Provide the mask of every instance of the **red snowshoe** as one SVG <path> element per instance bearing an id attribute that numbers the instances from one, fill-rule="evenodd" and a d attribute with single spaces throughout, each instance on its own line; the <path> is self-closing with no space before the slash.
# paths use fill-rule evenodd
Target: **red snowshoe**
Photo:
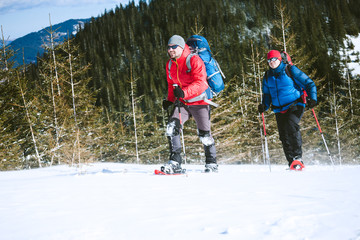
<path id="1" fill-rule="evenodd" d="M 298 171 L 302 171 L 305 167 L 302 161 L 298 160 L 294 160 L 291 164 L 289 169 L 292 170 Z"/>

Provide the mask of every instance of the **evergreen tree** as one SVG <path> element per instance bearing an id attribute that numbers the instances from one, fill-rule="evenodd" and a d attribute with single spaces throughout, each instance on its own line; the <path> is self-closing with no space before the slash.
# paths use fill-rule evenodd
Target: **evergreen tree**
<path id="1" fill-rule="evenodd" d="M 256 103 L 259 96 L 260 80 L 266 66 L 261 62 L 269 48 L 286 49 L 296 65 L 313 79 L 318 87 L 319 105 L 316 109 L 332 152 L 337 149 L 334 112 L 336 106 L 341 144 L 343 163 L 356 156 L 358 142 L 343 136 L 356 136 L 358 120 L 358 82 L 351 76 L 345 79 L 343 57 L 340 53 L 344 46 L 344 37 L 348 34 L 356 35 L 359 30 L 360 19 L 358 1 L 353 0 L 287 1 L 284 9 L 278 7 L 279 1 L 267 0 L 239 1 L 235 0 L 211 1 L 203 0 L 199 1 L 189 0 L 182 1 L 154 0 L 149 2 L 141 0 L 137 6 L 133 1 L 125 6 L 121 5 L 88 23 L 68 45 L 52 46 L 50 35 L 48 52 L 39 57 L 38 63 L 18 69 L 19 73 L 26 70 L 26 76 L 21 73 L 20 78 L 42 160 L 41 164 L 74 163 L 100 159 L 104 161 L 135 161 L 133 117 L 129 114 L 134 109 L 136 116 L 139 158 L 146 162 L 161 162 L 167 155 L 167 143 L 163 133 L 157 129 L 163 127 L 166 117 L 161 110 L 161 102 L 167 90 L 165 70 L 167 41 L 174 33 L 186 38 L 191 35 L 196 24 L 203 27 L 201 32 L 209 41 L 212 51 L 227 77 L 225 81 L 226 88 L 221 97 L 215 100 L 222 105 L 213 111 L 214 136 L 217 140 L 219 158 L 234 156 L 242 162 L 261 161 L 261 122 L 256 113 Z M 2 148 L 7 149 L 15 143 L 19 148 L 4 156 L 7 161 L 5 168 L 37 166 L 35 152 L 15 71 L 9 70 L 11 52 L 3 46 L 1 63 L 0 90 L 9 93 L 1 97 L 1 110 Z M 324 150 L 311 112 L 306 110 L 303 120 L 305 151 L 312 155 Z M 202 147 L 194 130 L 194 122 L 190 121 L 185 133 L 190 162 L 201 160 Z M 269 114 L 266 118 L 271 156 L 281 161 L 276 128 L 273 115 Z M 130 64 L 134 79 L 138 79 L 133 97 L 138 100 L 132 109 L 129 80 Z M 332 107 L 333 91 L 335 87 L 336 104 Z M 279 23 L 279 10 L 285 16 Z M 348 111 L 350 98 L 352 99 L 352 111 Z M 15 119 L 20 119 L 21 123 L 16 123 Z M 269 38 L 270 32 L 275 38 Z"/>
<path id="2" fill-rule="evenodd" d="M 16 83 L 16 69 L 13 68 L 14 64 L 11 60 L 14 55 L 14 52 L 6 46 L 3 29 L 1 25 L 1 35 L 2 39 L 0 61 L 0 92 L 2 93 L 0 96 L 0 170 L 20 169 L 24 167 L 24 165 L 22 154 L 20 150 L 21 148 L 22 140 L 20 136 L 20 129 L 15 126 L 14 123 L 19 122 L 23 123 L 20 117 L 21 115 L 18 110 L 20 105 L 20 95 Z"/>

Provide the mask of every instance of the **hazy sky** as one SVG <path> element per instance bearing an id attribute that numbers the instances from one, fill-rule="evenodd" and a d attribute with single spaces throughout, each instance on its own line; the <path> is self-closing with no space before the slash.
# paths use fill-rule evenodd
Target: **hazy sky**
<path id="1" fill-rule="evenodd" d="M 53 25 L 69 19 L 89 18 L 93 16 L 96 17 L 104 13 L 105 9 L 110 10 L 121 4 L 126 6 L 129 2 L 129 0 L 0 0 L 0 24 L 3 29 L 5 39 L 13 40 L 32 32 L 36 32 L 50 25 L 49 22 L 49 13 L 51 17 L 51 22 Z M 137 5 L 138 0 L 134 1 Z M 0 38 L 1 36 L 1 30 L 0 32 Z"/>

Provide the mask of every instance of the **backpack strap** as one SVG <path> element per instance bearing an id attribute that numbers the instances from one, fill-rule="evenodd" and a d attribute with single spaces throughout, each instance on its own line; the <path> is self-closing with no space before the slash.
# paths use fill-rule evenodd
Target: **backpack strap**
<path id="1" fill-rule="evenodd" d="M 191 72 L 191 62 L 190 62 L 192 57 L 195 55 L 198 55 L 198 51 L 196 52 L 194 52 L 190 54 L 186 57 L 186 65 L 188 69 L 186 72 L 189 72 L 187 73 Z M 169 77 L 171 80 L 172 78 L 171 79 L 170 68 L 171 70 L 172 61 L 170 60 L 168 65 Z"/>
<path id="2" fill-rule="evenodd" d="M 191 62 L 190 62 L 192 57 L 195 55 L 199 55 L 195 52 L 190 54 L 189 54 L 186 59 L 186 65 L 188 69 L 186 72 L 189 72 L 187 73 L 191 72 Z"/>
<path id="3" fill-rule="evenodd" d="M 265 73 L 265 78 L 267 84 L 268 81 L 268 69 Z"/>
<path id="4" fill-rule="evenodd" d="M 305 99 L 309 96 L 308 95 L 305 89 L 299 86 L 294 79 L 290 70 L 290 69 L 292 65 L 288 64 L 285 69 L 286 74 L 291 78 L 296 86 L 301 90 L 302 90 L 303 93 L 300 98 L 305 105 L 307 103 L 307 99 Z"/>
<path id="5" fill-rule="evenodd" d="M 288 76 L 289 77 L 293 80 L 294 84 L 300 89 L 302 90 L 302 88 L 298 85 L 293 77 L 291 72 L 290 69 L 292 65 L 287 64 L 285 68 L 285 71 Z"/>
<path id="6" fill-rule="evenodd" d="M 172 79 L 170 71 L 172 63 L 172 62 L 171 58 L 168 64 L 168 66 L 169 78 Z"/>
<path id="7" fill-rule="evenodd" d="M 211 101 L 212 100 L 209 100 L 207 95 L 206 92 L 204 92 L 201 94 L 200 95 L 188 100 L 184 100 L 185 102 L 190 103 L 198 101 L 202 101 L 201 100 L 215 107 L 217 107 L 220 105 L 216 103 Z"/>
<path id="8" fill-rule="evenodd" d="M 219 105 L 215 103 L 210 100 L 209 99 L 206 93 L 207 92 L 204 92 L 198 96 L 188 100 L 183 100 L 186 102 L 190 103 L 198 101 L 202 101 L 201 100 L 215 107 L 218 107 Z M 186 60 L 186 64 L 188 69 L 186 72 L 191 72 L 191 59 L 194 55 L 198 55 L 198 53 L 206 50 L 206 48 L 198 49 L 197 47 L 192 53 L 187 56 Z M 170 72 L 170 67 L 169 70 Z M 208 79 L 210 78 L 209 76 Z"/>
<path id="9" fill-rule="evenodd" d="M 281 54 L 282 62 L 283 62 L 288 65 L 289 63 L 287 56 L 287 54 L 283 51 L 281 51 L 280 54 Z"/>
<path id="10" fill-rule="evenodd" d="M 190 61 L 193 56 L 195 55 L 199 55 L 199 53 L 208 50 L 205 48 L 200 48 L 200 50 L 197 46 L 195 49 L 193 49 L 191 53 L 187 56 L 186 60 L 186 64 L 188 69 L 187 72 L 191 72 L 191 65 Z"/>
<path id="11" fill-rule="evenodd" d="M 217 61 L 213 58 L 213 59 L 215 62 L 218 69 L 220 73 L 224 79 L 226 78 L 223 72 L 220 67 L 220 66 Z"/>
<path id="12" fill-rule="evenodd" d="M 291 65 L 287 64 L 285 68 L 285 71 L 286 73 L 294 82 L 296 84 L 293 78 L 291 71 L 290 72 Z"/>

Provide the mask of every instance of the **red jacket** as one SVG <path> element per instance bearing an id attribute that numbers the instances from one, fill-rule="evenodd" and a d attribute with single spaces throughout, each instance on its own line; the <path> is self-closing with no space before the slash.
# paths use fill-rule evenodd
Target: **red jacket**
<path id="1" fill-rule="evenodd" d="M 174 102 L 176 98 L 173 93 L 173 84 L 177 84 L 184 92 L 184 98 L 180 100 L 187 105 L 207 105 L 209 104 L 201 100 L 196 102 L 186 103 L 182 100 L 189 100 L 200 95 L 202 93 L 208 88 L 206 69 L 204 63 L 199 56 L 195 55 L 191 58 L 190 62 L 191 66 L 191 72 L 186 72 L 188 69 L 186 65 L 186 58 L 190 53 L 189 47 L 185 43 L 185 47 L 181 56 L 181 57 L 175 60 L 171 59 L 167 62 L 166 67 L 167 78 L 168 86 L 168 95 L 167 100 Z M 168 66 L 170 61 L 172 61 L 170 72 L 171 78 L 169 76 L 169 70 Z"/>

